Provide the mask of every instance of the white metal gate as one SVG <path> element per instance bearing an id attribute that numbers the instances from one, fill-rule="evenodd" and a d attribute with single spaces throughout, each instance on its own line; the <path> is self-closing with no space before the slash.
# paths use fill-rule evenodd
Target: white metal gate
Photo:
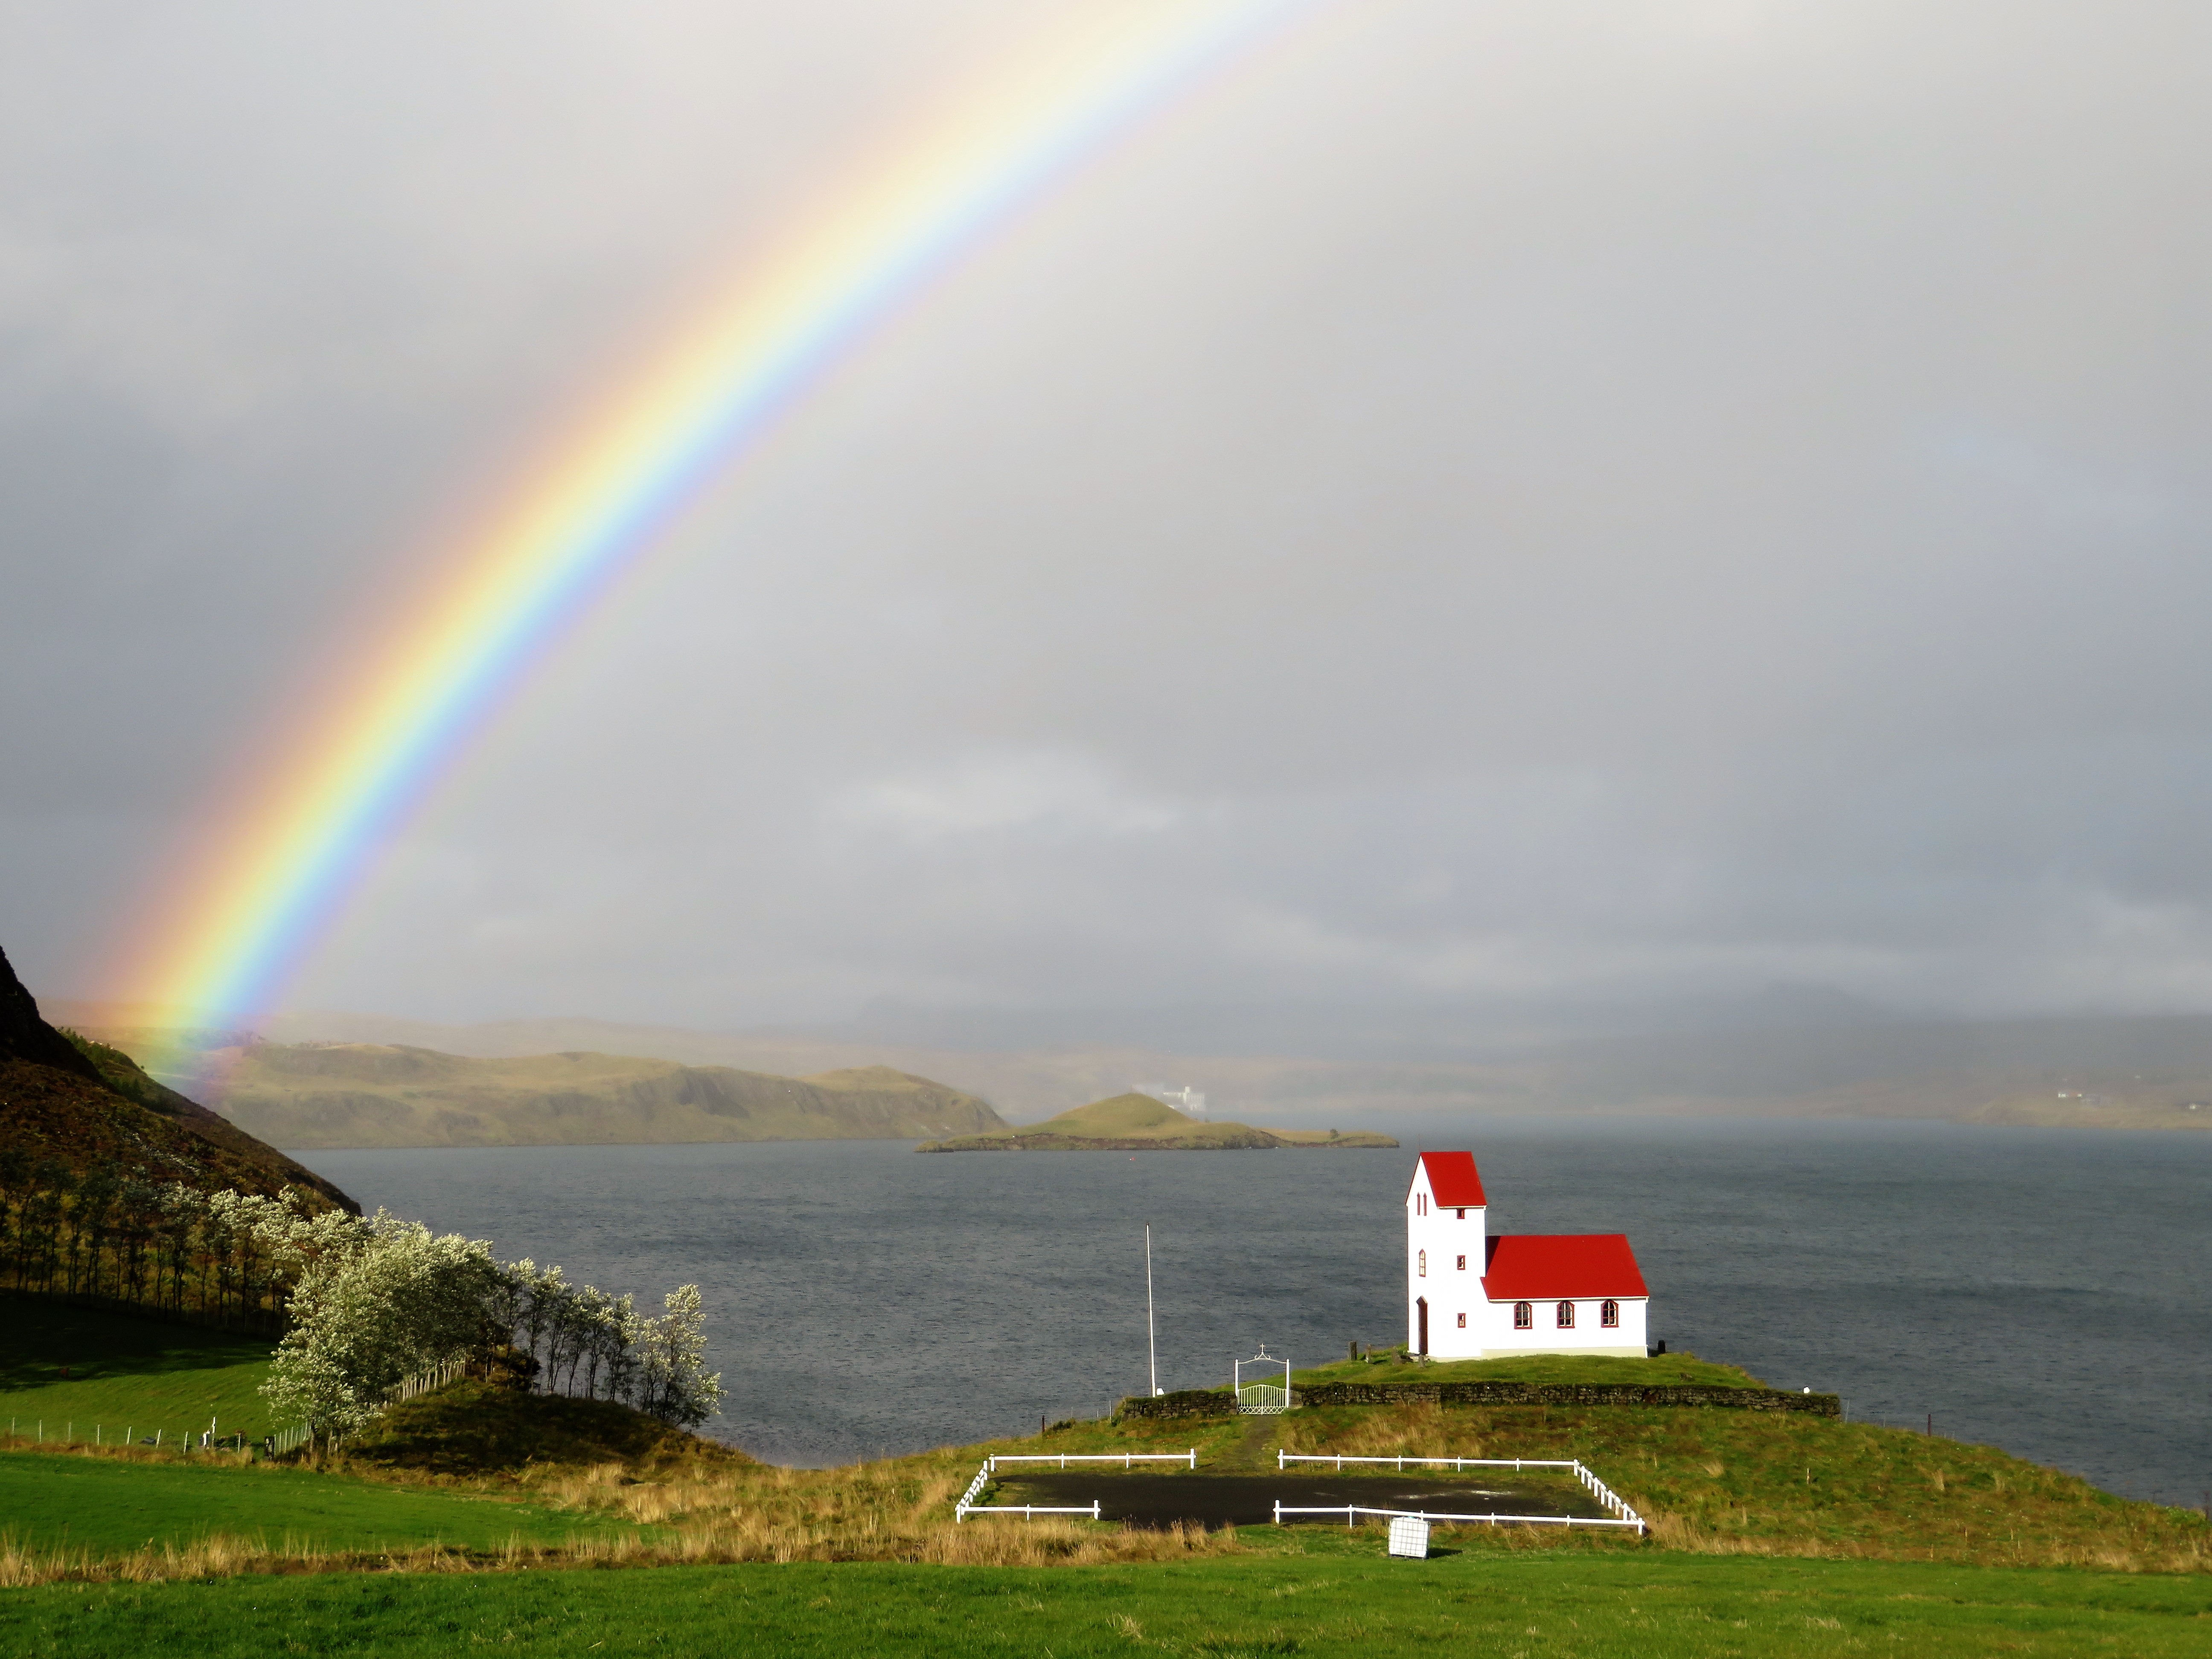
<path id="1" fill-rule="evenodd" d="M 1269 1356 L 1263 1343 L 1255 1358 L 1237 1361 L 1233 1370 L 1232 1385 L 1239 1412 L 1245 1414 L 1279 1414 L 1291 1408 L 1291 1366 L 1287 1359 Z M 1243 1365 L 1281 1366 L 1282 1380 L 1279 1385 L 1268 1382 L 1243 1383 L 1241 1373 Z"/>

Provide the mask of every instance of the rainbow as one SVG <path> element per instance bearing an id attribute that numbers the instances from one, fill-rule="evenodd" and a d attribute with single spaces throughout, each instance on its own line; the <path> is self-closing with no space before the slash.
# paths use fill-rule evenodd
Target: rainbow
<path id="1" fill-rule="evenodd" d="M 446 576 L 319 720 L 240 799 L 205 852 L 193 855 L 118 981 L 194 1022 L 231 1026 L 265 1012 L 386 846 L 533 662 L 585 612 L 706 485 L 750 448 L 823 374 L 962 253 L 1103 147 L 1246 52 L 1318 0 L 1154 0 L 1053 50 L 871 173 L 753 270 L 564 446 L 460 551 Z"/>

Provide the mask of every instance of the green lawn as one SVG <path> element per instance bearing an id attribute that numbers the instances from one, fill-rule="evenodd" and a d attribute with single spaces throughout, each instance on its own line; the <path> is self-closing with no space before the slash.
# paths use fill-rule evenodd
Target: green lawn
<path id="1" fill-rule="evenodd" d="M 1739 1367 L 1704 1361 L 1685 1352 L 1646 1358 L 1590 1356 L 1530 1356 L 1498 1359 L 1399 1363 L 1395 1350 L 1386 1350 L 1372 1359 L 1343 1360 L 1294 1372 L 1294 1385 L 1302 1388 L 1328 1383 L 1434 1383 L 1460 1382 L 1497 1382 L 1583 1385 L 1765 1387 Z"/>
<path id="2" fill-rule="evenodd" d="M 2202 1578 L 1850 1563 L 1663 1558 L 1452 1556 L 1423 1562 L 1389 1561 L 1373 1547 L 1364 1559 L 1259 1558 L 1138 1567 L 1000 1569 L 860 1564 L 480 1574 L 244 1577 L 148 1586 L 61 1585 L 0 1593 L 0 1652 L 39 1656 L 360 1654 L 400 1659 L 483 1649 L 545 1656 L 1296 1656 L 1316 1659 L 1425 1652 L 1548 1659 L 1761 1659 L 1863 1652 L 1893 1656 L 2201 1656 L 2212 1648 L 2211 1595 Z"/>
<path id="3" fill-rule="evenodd" d="M 593 1514 L 556 1510 L 493 1498 L 411 1489 L 278 1466 L 173 1462 L 85 1455 L 0 1453 L 0 1534 L 39 1553 L 62 1547 L 103 1558 L 220 1534 L 337 1551 L 365 1551 L 437 1543 L 476 1549 L 498 1547 L 513 1537 L 554 1544 L 570 1535 L 609 1531 L 623 1524 Z"/>
<path id="4" fill-rule="evenodd" d="M 266 1377 L 272 1344 L 262 1340 L 64 1305 L 39 1297 L 7 1297 L 0 1304 L 0 1431 L 13 1422 L 17 1436 L 47 1439 L 118 1440 L 134 1428 L 140 1437 L 161 1431 L 165 1443 L 206 1430 L 212 1416 L 221 1433 L 242 1432 L 255 1439 L 274 1428 L 258 1389 Z"/>

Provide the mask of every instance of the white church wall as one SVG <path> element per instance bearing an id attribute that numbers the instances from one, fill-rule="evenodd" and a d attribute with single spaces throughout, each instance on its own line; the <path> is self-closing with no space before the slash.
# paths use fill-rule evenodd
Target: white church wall
<path id="1" fill-rule="evenodd" d="M 1608 1328 L 1601 1323 L 1602 1297 L 1575 1298 L 1575 1324 L 1565 1329 L 1557 1326 L 1558 1297 L 1534 1301 L 1529 1328 L 1515 1328 L 1513 1301 L 1492 1302 L 1483 1281 L 1487 1261 L 1486 1207 L 1450 1208 L 1436 1204 L 1427 1165 L 1418 1162 L 1407 1198 L 1407 1349 L 1423 1352 L 1421 1309 L 1425 1301 L 1427 1310 L 1426 1352 L 1435 1359 L 1455 1359 L 1570 1353 L 1641 1358 L 1648 1352 L 1647 1299 L 1617 1297 L 1620 1323 Z"/>
<path id="2" fill-rule="evenodd" d="M 1493 1358 L 1575 1353 L 1609 1357 L 1644 1357 L 1648 1350 L 1646 1298 L 1617 1298 L 1620 1324 L 1609 1328 L 1601 1324 L 1602 1298 L 1572 1298 L 1576 1322 L 1571 1329 L 1557 1326 L 1558 1298 L 1531 1300 L 1532 1325 L 1526 1329 L 1515 1327 L 1515 1301 L 1485 1302 L 1481 1357 Z"/>
<path id="3" fill-rule="evenodd" d="M 1482 1308 L 1485 1301 L 1481 1283 L 1486 1239 L 1486 1207 L 1444 1208 L 1435 1205 L 1425 1168 L 1419 1165 L 1407 1200 L 1407 1348 L 1420 1352 L 1419 1304 L 1425 1297 L 1429 1310 L 1429 1352 L 1434 1358 L 1476 1358 L 1481 1353 Z"/>

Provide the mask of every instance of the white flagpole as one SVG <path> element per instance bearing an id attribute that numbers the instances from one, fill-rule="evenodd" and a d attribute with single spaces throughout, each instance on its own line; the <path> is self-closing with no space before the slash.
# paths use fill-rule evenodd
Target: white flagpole
<path id="1" fill-rule="evenodd" d="M 1152 1395 L 1156 1397 L 1159 1393 L 1157 1379 L 1157 1355 L 1151 1244 L 1151 1230 L 1148 1223 L 1145 1228 L 1147 1299 L 1148 1351 L 1150 1361 L 1150 1383 Z"/>

